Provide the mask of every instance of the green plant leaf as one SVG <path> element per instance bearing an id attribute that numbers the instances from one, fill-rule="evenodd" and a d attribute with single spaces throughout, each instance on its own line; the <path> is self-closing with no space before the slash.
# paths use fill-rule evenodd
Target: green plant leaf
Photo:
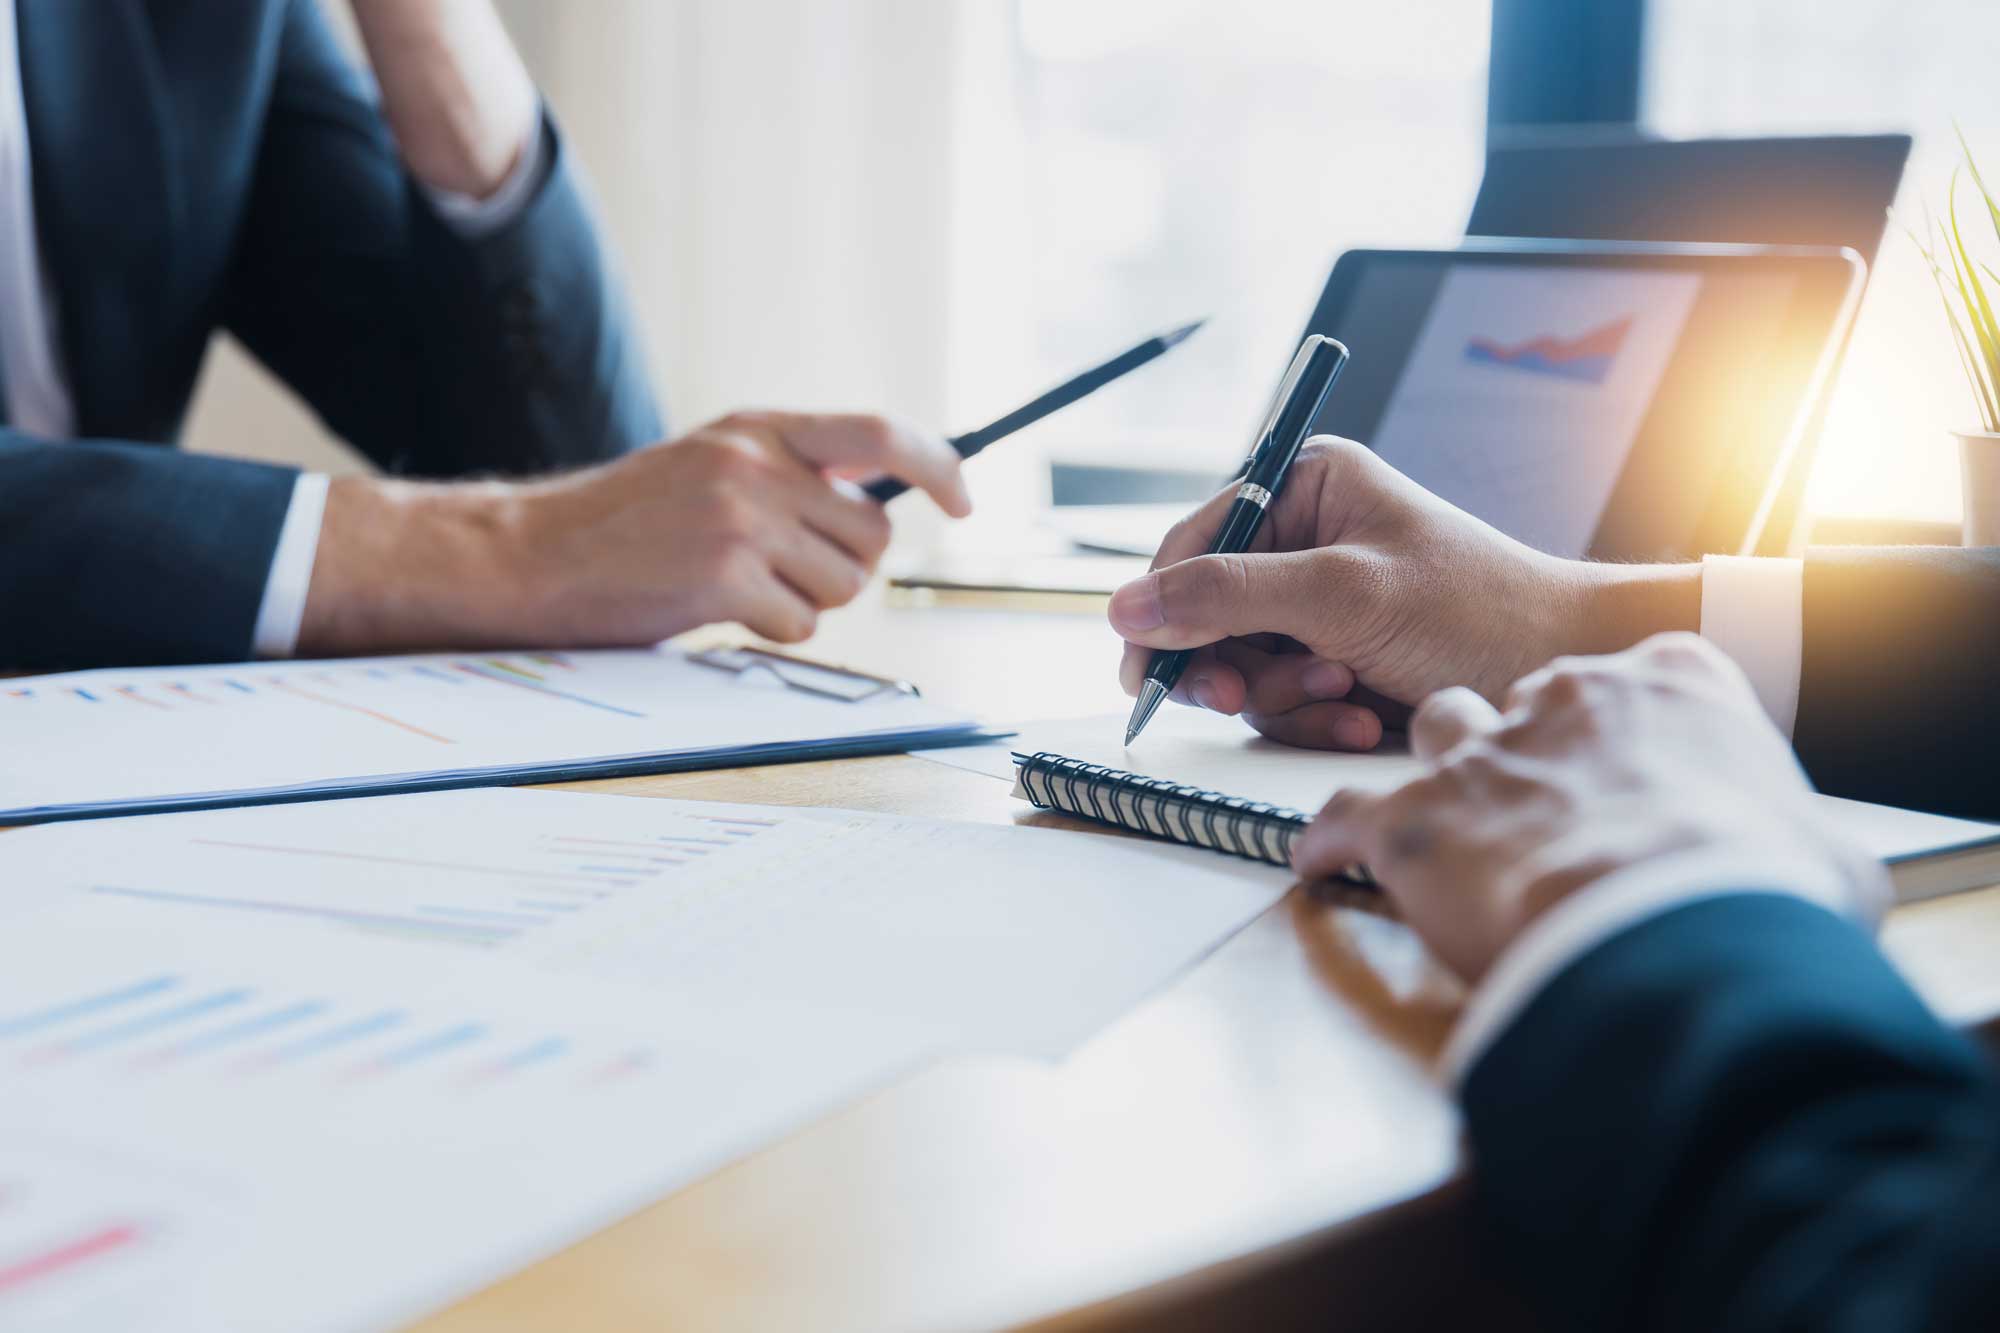
<path id="1" fill-rule="evenodd" d="M 1955 173 L 1949 200 L 1949 235 L 1954 273 L 1980 348 L 1989 386 L 2000 384 L 2000 321 L 1996 319 L 1973 260 L 1963 238 L 1956 211 L 1956 190 L 1959 173 Z"/>
<path id="2" fill-rule="evenodd" d="M 1962 319 L 1960 306 L 1954 303 L 1938 253 L 1939 240 L 1945 232 L 1926 205 L 1924 211 L 1925 230 L 1923 236 L 1906 224 L 1903 228 L 1931 273 L 1968 385 L 1972 389 L 1982 428 L 2000 432 L 2000 388 L 1988 376 L 1986 363 L 1974 350 L 1965 321 L 1974 315 L 1968 306 Z M 1964 288 L 1958 281 L 1954 256 L 1952 284 L 1964 299 Z"/>
<path id="3" fill-rule="evenodd" d="M 1990 221 L 1995 230 L 1996 237 L 2000 237 L 2000 202 L 1996 202 L 1995 195 L 1986 185 L 1961 125 L 1954 119 L 1954 129 L 1960 145 L 1965 164 L 1986 205 Z"/>

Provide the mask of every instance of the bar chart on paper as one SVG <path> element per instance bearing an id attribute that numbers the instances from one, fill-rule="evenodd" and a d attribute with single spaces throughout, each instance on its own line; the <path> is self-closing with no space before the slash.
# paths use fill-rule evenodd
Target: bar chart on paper
<path id="1" fill-rule="evenodd" d="M 175 1265 L 200 1246 L 227 1234 L 226 1202 L 209 1196 L 197 1184 L 175 1179 L 148 1161 L 49 1138 L 27 1137 L 0 1143 L 0 1328 L 57 1330 L 141 1327 Z"/>
<path id="2" fill-rule="evenodd" d="M 730 673 L 668 650 L 602 650 L 585 652 L 418 656 L 313 662 L 87 672 L 16 680 L 0 693 L 0 746 L 17 761 L 0 768 L 0 822 L 24 822 L 133 809 L 174 808 L 358 791 L 407 790 L 490 781 L 642 771 L 717 755 L 752 763 L 765 751 L 844 749 L 873 753 L 919 743 L 947 744 L 978 731 L 971 720 L 902 692 L 846 700 L 787 687 L 768 673 Z"/>
<path id="3" fill-rule="evenodd" d="M 929 1030 L 759 1009 L 753 1001 L 716 1009 L 694 992 L 606 986 L 473 953 L 450 964 L 355 933 L 281 938 L 227 916 L 172 930 L 135 916 L 136 904 L 80 895 L 37 909 L 0 932 L 0 1329 L 209 1333 L 222 1329 L 342 1330 L 393 1326 L 605 1223 L 908 1067 L 934 1040 Z"/>
<path id="4" fill-rule="evenodd" d="M 498 1022 L 431 1003 L 403 1003 L 358 995 L 299 992 L 280 986 L 245 984 L 225 975 L 156 973 L 85 988 L 53 986 L 40 995 L 10 995 L 11 1010 L 0 1012 L 0 1067 L 11 1066 L 14 1080 L 86 1065 L 97 1075 L 138 1081 L 173 1074 L 224 1082 L 270 1076 L 307 1077 L 329 1086 L 405 1076 L 465 1088 L 494 1089 L 514 1077 L 550 1078 L 578 1088 L 600 1087 L 653 1066 L 656 1054 L 648 1044 L 579 1038 L 559 1030 L 541 1030 L 513 1015 Z"/>
<path id="5" fill-rule="evenodd" d="M 506 946 L 558 926 L 583 924 L 606 907 L 637 896 L 672 894 L 681 872 L 706 872 L 752 845 L 760 831 L 778 827 L 777 821 L 667 814 L 641 830 L 580 827 L 575 831 L 482 829 L 469 838 L 443 826 L 365 828 L 355 821 L 348 838 L 326 836 L 342 829 L 338 819 L 276 811 L 263 822 L 272 832 L 254 836 L 190 836 L 181 848 L 205 873 L 180 873 L 165 884 L 150 876 L 143 857 L 133 857 L 131 882 L 93 882 L 87 891 L 199 916 L 221 915 L 317 924 L 417 941 L 476 947 Z"/>
<path id="6" fill-rule="evenodd" d="M 23 888 L 0 899 L 6 922 L 59 912 L 88 916 L 94 928 L 197 941 L 228 932 L 266 951 L 365 950 L 369 973 L 392 962 L 445 975 L 477 963 L 659 994 L 691 994 L 731 1012 L 749 1004 L 875 1014 L 1004 1049 L 1049 1050 L 1143 993 L 1283 894 L 1289 876 L 1091 836 L 833 810 L 763 807 L 546 790 L 478 789 L 156 815 L 104 823 L 57 823 L 0 837 L 0 880 Z M 266 992 L 255 1005 L 234 991 L 251 983 L 226 976 L 179 999 L 202 1021 L 245 1020 L 247 1032 L 228 1027 L 203 1043 L 268 1038 L 267 1025 L 324 1018 L 294 1007 L 339 996 Z M 440 1043 L 404 1058 L 499 1052 L 473 1025 L 494 1026 L 492 1013 L 451 1011 L 425 1029 Z M 571 1056 L 541 1042 L 578 1033 L 508 1031 L 521 1040 L 523 1069 L 548 1069 Z M 1067 967 L 1063 984 L 1024 998 L 1018 979 L 1025 965 L 1051 976 Z M 145 1022 L 183 1021 L 179 1010 L 163 1004 Z M 383 1010 L 407 1007 L 400 996 L 371 992 Z M 156 1035 L 118 1028 L 91 1043 Z M 142 976 L 118 976 L 101 989 L 140 984 Z"/>

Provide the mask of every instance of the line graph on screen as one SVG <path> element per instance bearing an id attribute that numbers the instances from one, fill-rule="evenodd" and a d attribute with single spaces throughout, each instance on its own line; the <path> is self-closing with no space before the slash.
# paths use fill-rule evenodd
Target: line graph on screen
<path id="1" fill-rule="evenodd" d="M 1472 337 L 1465 346 L 1464 357 L 1468 362 L 1506 370 L 1600 385 L 1606 380 L 1633 326 L 1634 317 L 1627 315 L 1597 326 L 1573 337 L 1543 335 L 1510 344 L 1483 337 Z"/>

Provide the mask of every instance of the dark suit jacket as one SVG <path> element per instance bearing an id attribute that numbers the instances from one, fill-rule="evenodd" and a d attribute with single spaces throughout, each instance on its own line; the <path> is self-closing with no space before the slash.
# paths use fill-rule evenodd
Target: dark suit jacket
<path id="1" fill-rule="evenodd" d="M 521 216 L 496 233 L 468 241 L 446 227 L 403 171 L 367 81 L 341 52 L 313 0 L 18 0 L 19 41 L 39 232 L 56 291 L 61 346 L 83 443 L 45 443 L 0 427 L 0 667 L 244 658 L 294 477 L 289 470 L 172 451 L 206 345 L 218 327 L 231 331 L 344 438 L 389 470 L 414 474 L 523 473 L 607 457 L 662 434 L 643 364 L 586 206 L 553 126 L 544 125 L 547 173 Z"/>
<path id="2" fill-rule="evenodd" d="M 1794 739 L 1799 757 L 1818 787 L 1837 795 L 2000 820 L 2000 549 L 1911 548 L 1819 548 L 1809 552 L 1804 573 L 1801 685 Z"/>
<path id="3" fill-rule="evenodd" d="M 2000 1328 L 2000 1095 L 1980 1054 L 1930 1015 L 1858 929 L 1799 901 L 1760 892 L 1686 905 L 1615 937 L 1566 969 L 1474 1065 L 1464 1091 L 1480 1204 L 1508 1261 L 1561 1329 L 1827 1333 Z"/>

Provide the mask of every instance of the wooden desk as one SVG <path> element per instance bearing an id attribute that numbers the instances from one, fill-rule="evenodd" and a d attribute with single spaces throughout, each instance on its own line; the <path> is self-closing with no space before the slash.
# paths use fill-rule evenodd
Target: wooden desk
<path id="1" fill-rule="evenodd" d="M 1040 1322 L 1049 1328 L 1172 1327 L 1238 1326 L 1432 1326 L 1453 1312 L 1475 1316 L 1483 1333 L 1524 1325 L 1464 1240 L 1456 1115 L 1429 1070 L 1458 996 L 1399 925 L 1355 911 L 1318 906 L 1295 893 L 1195 969 L 1056 1065 L 997 1059 L 959 1061 L 924 1072 L 766 1149 L 419 1325 L 424 1333 L 564 1329 L 872 1330 L 1006 1327 Z M 1094 605 L 1068 612 L 888 606 L 880 598 L 831 618 L 813 652 L 921 681 L 936 695 L 1003 722 L 1123 708 L 1113 676 L 1118 648 Z M 849 806 L 994 822 L 1038 821 L 995 780 L 908 756 L 584 784 L 580 788 L 698 799 Z M 1886 930 L 1887 947 L 1941 1011 L 1981 1025 L 2000 1014 L 2000 889 L 1899 911 Z"/>

